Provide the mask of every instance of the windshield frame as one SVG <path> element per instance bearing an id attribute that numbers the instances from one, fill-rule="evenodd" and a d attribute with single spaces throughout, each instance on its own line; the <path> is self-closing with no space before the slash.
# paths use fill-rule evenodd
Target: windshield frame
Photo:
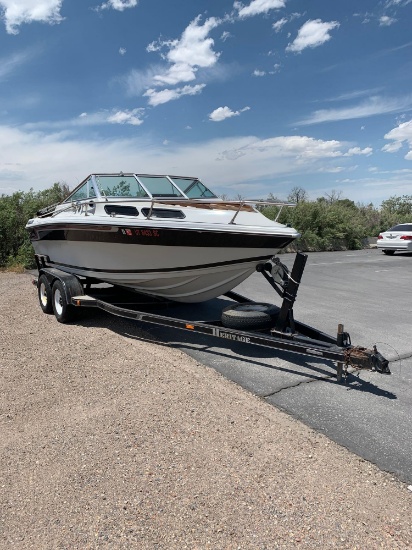
<path id="1" fill-rule="evenodd" d="M 149 201 L 158 200 L 211 201 L 221 200 L 197 177 L 169 175 L 165 174 L 148 174 L 126 173 L 118 172 L 120 173 L 98 173 L 89 175 L 77 186 L 73 190 L 67 198 L 62 201 L 62 204 L 74 202 L 101 200 L 134 200 Z M 100 177 L 109 177 L 128 178 L 133 177 L 138 185 L 147 193 L 147 196 L 120 195 L 106 195 L 103 188 L 101 189 L 98 181 Z M 169 194 L 162 195 L 151 192 L 147 182 L 141 178 L 165 179 L 169 182 L 172 188 L 176 189 L 178 194 L 172 196 Z M 185 193 L 183 188 L 179 185 L 179 181 L 187 181 L 190 185 L 185 189 L 190 189 L 198 183 L 214 196 L 208 197 L 190 197 Z M 79 199 L 72 198 L 82 189 L 83 186 L 86 190 L 86 196 Z"/>

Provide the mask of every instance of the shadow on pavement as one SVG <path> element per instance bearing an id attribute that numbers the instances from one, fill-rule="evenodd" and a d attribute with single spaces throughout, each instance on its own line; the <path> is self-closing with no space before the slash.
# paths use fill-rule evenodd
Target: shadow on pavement
<path id="1" fill-rule="evenodd" d="M 227 362 L 235 362 L 242 367 L 252 366 L 266 372 L 274 371 L 295 377 L 293 382 L 281 389 L 315 381 L 320 381 L 336 384 L 336 370 L 333 362 L 319 359 L 315 357 L 307 357 L 296 353 L 249 345 L 222 339 L 216 339 L 208 335 L 198 334 L 162 326 L 148 324 L 117 317 L 99 310 L 85 309 L 76 323 L 85 327 L 89 326 L 106 328 L 123 337 L 175 348 L 184 351 L 195 358 L 201 363 L 217 370 L 227 377 L 229 371 L 223 372 L 213 364 L 214 359 L 227 359 Z M 352 390 L 369 393 L 389 399 L 397 399 L 396 394 L 381 389 L 373 383 L 360 379 L 358 373 L 349 372 L 342 383 L 346 385 L 348 390 Z M 190 320 L 199 319 L 199 307 L 194 315 L 193 307 L 185 305 L 181 308 L 184 315 L 191 312 L 191 316 L 181 317 Z M 208 313 L 212 312 L 221 311 L 221 303 L 218 309 L 215 303 L 215 308 L 207 308 Z M 267 397 L 277 392 L 257 393 L 260 397 Z M 276 360 L 277 364 L 269 364 L 266 360 Z M 248 384 L 247 389 L 251 391 Z"/>

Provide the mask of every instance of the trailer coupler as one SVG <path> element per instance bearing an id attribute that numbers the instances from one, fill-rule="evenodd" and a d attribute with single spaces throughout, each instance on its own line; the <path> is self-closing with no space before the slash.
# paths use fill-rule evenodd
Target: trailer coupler
<path id="1" fill-rule="evenodd" d="M 360 347 L 356 347 L 350 348 L 345 351 L 345 363 L 347 367 L 352 366 L 356 368 L 362 368 L 371 369 L 372 371 L 376 371 L 382 374 L 391 374 L 389 366 L 389 361 L 383 357 L 381 353 L 377 349 L 376 345 L 374 345 L 372 350 Z"/>

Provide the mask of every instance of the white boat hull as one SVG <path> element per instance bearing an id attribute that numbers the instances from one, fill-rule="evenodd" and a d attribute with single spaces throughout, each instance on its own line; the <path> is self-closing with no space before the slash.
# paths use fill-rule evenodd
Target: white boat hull
<path id="1" fill-rule="evenodd" d="M 81 243 L 62 241 L 38 241 L 33 243 L 36 254 L 47 256 L 47 264 L 77 275 L 100 280 L 112 284 L 126 287 L 141 292 L 162 297 L 181 302 L 199 302 L 209 300 L 227 292 L 242 282 L 254 272 L 257 264 L 264 262 L 274 255 L 277 251 L 272 249 L 245 249 L 241 248 L 225 249 L 170 246 L 166 247 L 102 243 Z"/>

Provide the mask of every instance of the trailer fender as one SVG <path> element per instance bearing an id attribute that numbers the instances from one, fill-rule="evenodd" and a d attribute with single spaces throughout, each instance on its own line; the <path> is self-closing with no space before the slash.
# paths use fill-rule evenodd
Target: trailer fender
<path id="1" fill-rule="evenodd" d="M 64 297 L 69 305 L 73 296 L 80 296 L 84 295 L 84 291 L 83 286 L 79 278 L 74 275 L 67 273 L 55 268 L 44 268 L 39 271 L 39 281 L 44 274 L 52 288 L 56 280 L 60 281 L 62 284 L 62 290 L 64 293 Z"/>

